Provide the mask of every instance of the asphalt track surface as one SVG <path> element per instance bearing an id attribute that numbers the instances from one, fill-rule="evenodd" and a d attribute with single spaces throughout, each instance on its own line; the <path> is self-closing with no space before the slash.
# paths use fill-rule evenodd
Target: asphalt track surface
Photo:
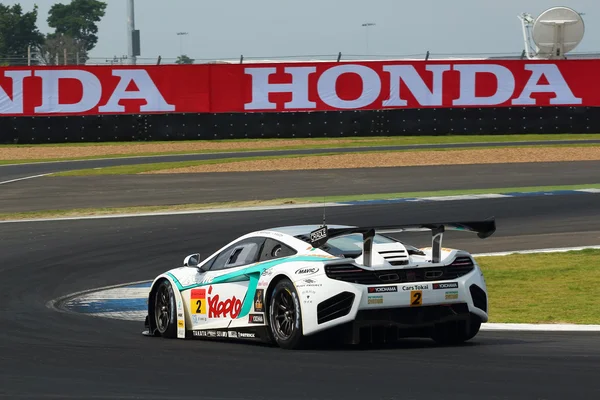
<path id="1" fill-rule="evenodd" d="M 547 186 L 600 183 L 600 161 L 494 164 L 379 168 L 257 172 L 103 176 L 87 177 L 47 177 L 16 182 L 0 186 L 0 213 L 65 209 L 170 205 L 235 201 L 269 200 L 278 198 L 393 193 L 405 192 Z"/>
<path id="2" fill-rule="evenodd" d="M 440 348 L 428 340 L 406 340 L 396 346 L 322 349 L 293 352 L 271 347 L 247 344 L 172 340 L 142 337 L 140 324 L 58 312 L 45 306 L 48 301 L 73 292 L 114 284 L 150 279 L 162 271 L 180 264 L 185 255 L 198 251 L 206 255 L 243 232 L 271 226 L 321 222 L 321 209 L 292 210 L 50 222 L 0 224 L 0 274 L 3 290 L 0 306 L 0 397 L 14 399 L 110 399 L 351 399 L 600 399 L 600 384 L 597 377 L 600 360 L 600 335 L 596 333 L 515 333 L 483 331 L 465 346 Z M 499 231 L 485 241 L 465 232 L 446 235 L 444 245 L 480 252 L 596 244 L 600 243 L 600 195 L 581 195 L 384 205 L 332 208 L 327 210 L 328 223 L 384 224 L 485 218 L 495 214 Z M 426 236 L 414 237 L 414 244 L 427 244 Z"/>
<path id="3" fill-rule="evenodd" d="M 0 165 L 0 182 L 13 180 L 31 176 L 68 171 L 79 169 L 98 168 L 115 166 L 167 162 L 209 160 L 231 158 L 257 157 L 286 155 L 300 155 L 330 153 L 350 153 L 370 151 L 391 151 L 425 149 L 453 149 L 487 147 L 510 147 L 527 145 L 582 144 L 600 144 L 600 140 L 565 140 L 561 141 L 537 141 L 490 143 L 468 143 L 446 144 L 412 145 L 343 148 L 262 151 L 201 154 L 174 155 L 122 158 L 70 161 L 36 163 L 15 165 Z"/>

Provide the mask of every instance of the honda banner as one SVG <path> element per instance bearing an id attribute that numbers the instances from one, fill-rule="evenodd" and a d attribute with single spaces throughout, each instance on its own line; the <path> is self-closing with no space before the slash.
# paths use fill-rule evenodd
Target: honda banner
<path id="1" fill-rule="evenodd" d="M 449 60 L 445 61 L 318 62 L 308 63 L 232 64 L 146 66 L 78 66 L 15 68 L 8 67 L 0 68 L 0 115 L 7 116 L 172 113 L 273 112 L 449 107 L 596 106 L 600 106 L 600 60 L 571 60 L 549 61 L 513 60 L 483 61 Z"/>

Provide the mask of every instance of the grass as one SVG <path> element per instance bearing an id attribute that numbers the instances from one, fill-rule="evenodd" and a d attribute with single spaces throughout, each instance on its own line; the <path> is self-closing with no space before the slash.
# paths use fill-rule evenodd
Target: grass
<path id="1" fill-rule="evenodd" d="M 289 158 L 322 157 L 341 155 L 356 154 L 341 152 L 339 153 L 303 154 L 289 155 L 266 156 L 244 157 L 235 157 L 207 160 L 154 163 L 128 165 L 100 168 L 84 169 L 67 171 L 54 174 L 52 176 L 86 176 L 109 175 L 126 175 L 180 168 L 185 168 L 203 165 L 225 164 L 237 162 L 243 162 L 263 160 L 275 160 Z M 438 151 L 455 151 L 460 150 L 469 151 L 475 149 L 427 149 L 402 150 L 372 151 L 364 151 L 359 154 L 379 154 L 403 152 Z M 557 144 L 553 145 L 546 145 L 545 148 L 556 147 L 595 147 L 600 145 L 594 144 L 560 145 Z M 540 146 L 530 145 L 525 145 L 521 146 L 514 146 L 510 148 L 534 148 Z M 493 149 L 498 147 L 480 146 L 476 150 L 487 149 Z"/>
<path id="2" fill-rule="evenodd" d="M 600 133 L 586 134 L 539 134 L 495 135 L 454 135 L 432 136 L 389 136 L 367 137 L 349 137 L 341 136 L 320 138 L 278 138 L 273 140 L 280 140 L 297 141 L 308 140 L 328 142 L 334 140 L 349 140 L 357 142 L 356 144 L 361 145 L 376 143 L 376 145 L 399 145 L 432 144 L 463 143 L 481 142 L 485 143 L 496 142 L 529 141 L 564 140 L 581 140 L 600 139 Z M 271 139 L 223 139 L 221 140 L 196 140 L 174 141 L 147 141 L 125 142 L 97 142 L 33 144 L 2 144 L 0 148 L 59 147 L 102 146 L 108 145 L 113 146 L 120 146 L 152 144 L 171 144 L 186 143 L 195 144 L 203 142 L 212 143 L 250 143 L 267 142 Z M 352 146 L 355 144 L 340 144 L 340 147 Z"/>
<path id="3" fill-rule="evenodd" d="M 92 216 L 116 214 L 133 214 L 167 212 L 179 212 L 209 209 L 250 207 L 301 204 L 318 204 L 324 202 L 341 202 L 411 198 L 420 198 L 424 197 L 486 194 L 493 193 L 538 192 L 562 190 L 593 189 L 600 189 L 600 184 L 545 186 L 486 189 L 452 190 L 420 192 L 412 192 L 377 194 L 313 197 L 286 198 L 266 200 L 208 203 L 199 203 L 163 206 L 142 206 L 111 208 L 98 208 L 55 210 L 46 210 L 33 212 L 11 213 L 0 213 L 0 220 L 14 220 Z"/>
<path id="4" fill-rule="evenodd" d="M 483 257 L 477 259 L 484 273 L 489 292 L 490 322 L 515 323 L 555 323 L 600 324 L 600 250 L 590 250 L 559 253 L 529 254 L 515 254 L 507 256 Z"/>
<path id="5" fill-rule="evenodd" d="M 136 142 L 104 142 L 100 143 L 92 142 L 25 145 L 17 144 L 0 145 L 0 149 L 59 147 L 77 147 L 130 146 L 163 145 L 167 147 L 172 144 L 183 144 L 188 143 L 196 146 L 200 143 L 243 143 L 248 144 L 249 148 L 239 149 L 223 149 L 155 152 L 137 151 L 124 154 L 106 154 L 82 157 L 25 159 L 0 160 L 0 165 L 60 161 L 86 160 L 104 158 L 122 158 L 136 156 L 148 156 L 171 155 L 195 153 L 200 154 L 208 153 L 245 152 L 261 150 L 265 151 L 307 149 L 342 148 L 411 145 L 477 143 L 487 143 L 533 141 L 589 140 L 600 140 L 600 134 L 552 134 L 540 135 L 533 134 L 529 135 L 468 135 L 446 136 L 404 136 L 382 137 L 345 137 L 323 138 L 308 138 L 321 144 L 302 144 L 287 146 L 270 146 L 259 148 L 252 145 L 268 143 L 270 139 L 254 139 L 195 141 Z M 306 139 L 284 139 L 290 142 L 308 140 Z M 334 140 L 349 140 L 349 143 L 335 143 Z"/>

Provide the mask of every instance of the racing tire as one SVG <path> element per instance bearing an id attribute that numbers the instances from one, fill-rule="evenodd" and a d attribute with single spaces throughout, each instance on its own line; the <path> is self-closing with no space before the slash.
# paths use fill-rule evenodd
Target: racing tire
<path id="1" fill-rule="evenodd" d="M 154 294 L 153 303 L 154 308 L 153 309 L 154 319 L 157 335 L 167 338 L 175 338 L 177 334 L 177 322 L 175 298 L 174 296 L 173 289 L 169 281 L 163 280 L 158 285 Z"/>
<path id="2" fill-rule="evenodd" d="M 269 318 L 268 323 L 271 336 L 277 345 L 283 349 L 294 350 L 300 349 L 305 347 L 307 343 L 307 338 L 303 335 L 302 316 L 299 297 L 293 283 L 287 279 L 283 279 L 277 283 L 271 292 L 269 301 L 268 316 Z"/>
<path id="3" fill-rule="evenodd" d="M 441 324 L 435 327 L 433 331 L 432 338 L 435 342 L 441 345 L 456 345 L 461 344 L 471 339 L 477 335 L 481 326 L 481 322 L 479 318 L 471 316 L 468 324 L 467 321 L 460 321 Z"/>

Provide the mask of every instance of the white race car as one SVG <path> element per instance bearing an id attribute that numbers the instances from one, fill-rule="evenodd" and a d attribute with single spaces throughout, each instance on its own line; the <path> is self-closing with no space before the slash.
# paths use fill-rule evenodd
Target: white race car
<path id="1" fill-rule="evenodd" d="M 312 225 L 283 227 L 253 232 L 238 238 L 201 262 L 199 253 L 186 257 L 183 266 L 161 274 L 153 281 L 149 295 L 144 335 L 172 338 L 214 338 L 273 342 L 285 349 L 301 348 L 312 339 L 333 339 L 352 344 L 384 340 L 388 341 L 406 337 L 429 337 L 442 344 L 456 344 L 471 339 L 478 333 L 481 323 L 488 320 L 487 288 L 482 271 L 468 252 L 440 247 L 443 234 L 446 230 L 459 230 L 477 233 L 480 238 L 487 238 L 496 231 L 495 219 L 484 221 L 422 224 L 403 226 L 367 227 Z M 432 247 L 419 249 L 386 235 L 393 233 L 419 231 L 432 231 Z"/>

